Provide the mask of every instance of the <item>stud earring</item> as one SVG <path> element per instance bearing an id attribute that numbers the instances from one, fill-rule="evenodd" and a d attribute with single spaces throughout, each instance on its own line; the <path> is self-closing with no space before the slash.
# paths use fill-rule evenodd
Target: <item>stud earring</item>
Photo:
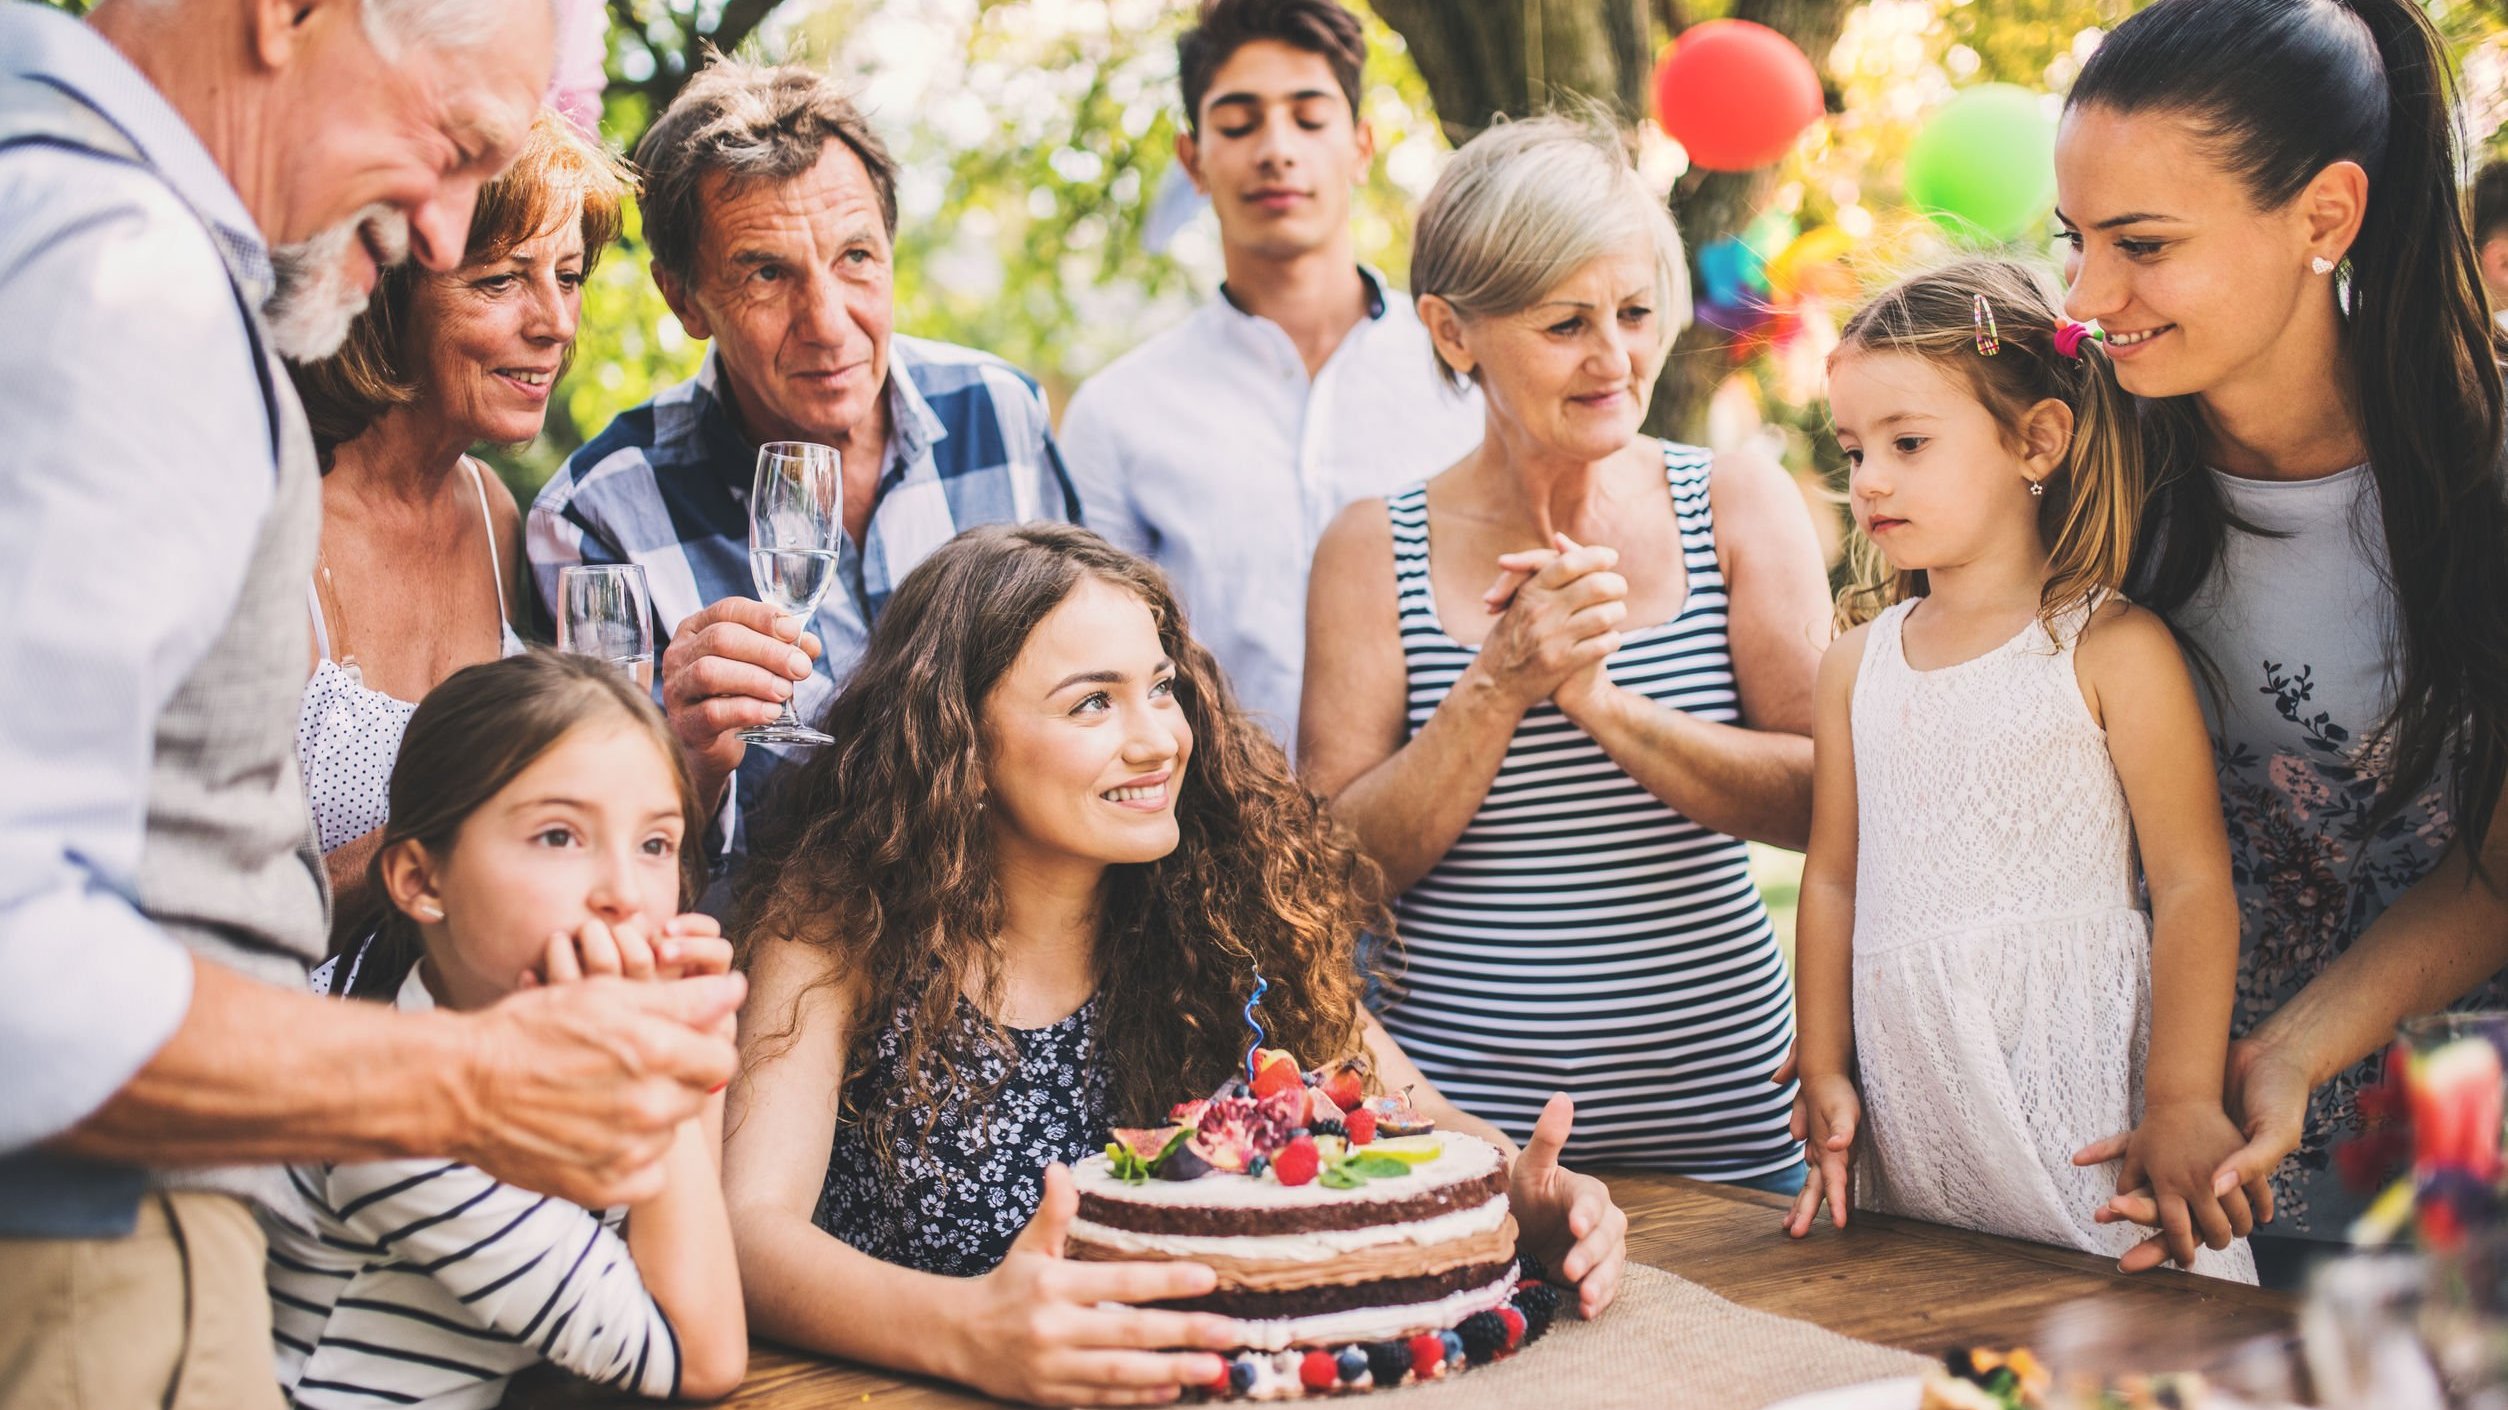
<path id="1" fill-rule="evenodd" d="M 2332 273 L 2336 268 L 2335 262 L 2322 256 L 2316 256 L 2311 259 L 2309 265 L 2311 272 L 2320 276 Z"/>
<path id="2" fill-rule="evenodd" d="M 431 903 L 419 903 L 414 909 L 416 915 L 419 920 L 432 922 L 441 921 L 444 917 L 444 913 L 440 907 Z"/>

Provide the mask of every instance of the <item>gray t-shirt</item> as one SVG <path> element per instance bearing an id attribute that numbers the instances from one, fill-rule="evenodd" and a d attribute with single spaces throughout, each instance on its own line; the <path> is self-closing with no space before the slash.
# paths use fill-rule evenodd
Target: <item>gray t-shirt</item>
<path id="1" fill-rule="evenodd" d="M 2391 749 L 2371 739 L 2393 704 L 2401 659 L 2382 517 L 2370 468 L 2364 465 L 2314 480 L 2272 483 L 2211 472 L 2230 512 L 2274 536 L 2230 531 L 2213 575 L 2172 620 L 2202 654 L 2193 662 L 2212 732 L 2242 923 L 2242 957 L 2233 1031 L 2244 1034 L 2306 985 L 2440 859 L 2456 833 L 2449 801 L 2452 771 L 2445 766 L 2395 818 L 2363 838 L 2370 811 L 2391 771 Z M 2380 1071 L 2374 1058 L 2340 1075 L 2316 1094 L 2299 1150 L 2276 1179 L 2277 1234 L 2339 1240 L 2370 1194 L 2348 1190 L 2333 1165 L 2332 1148 L 2357 1130 L 2357 1095 Z M 2496 1006 L 2499 992 L 2487 986 L 2465 1006 Z"/>

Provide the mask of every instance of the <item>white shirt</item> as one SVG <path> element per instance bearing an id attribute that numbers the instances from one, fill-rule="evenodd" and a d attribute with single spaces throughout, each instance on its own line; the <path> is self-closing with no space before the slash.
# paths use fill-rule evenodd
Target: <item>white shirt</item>
<path id="1" fill-rule="evenodd" d="M 0 879 L 0 1070 L 9 1073 L 10 1099 L 0 1103 L 0 1154 L 25 1147 L 74 1125 L 119 1090 L 174 1032 L 188 1007 L 193 967 L 183 948 L 136 904 L 157 718 L 232 615 L 256 534 L 275 497 L 275 463 L 253 346 L 217 240 L 257 270 L 267 261 L 250 216 L 198 137 L 141 73 L 89 26 L 39 6 L 0 2 L 0 73 L 32 75 L 80 95 L 121 129 L 160 173 L 49 144 L 19 144 L 0 151 L 0 508 Z"/>
<path id="2" fill-rule="evenodd" d="M 1061 440 L 1088 528 L 1162 566 L 1188 613 L 1194 635 L 1218 657 L 1241 703 L 1293 748 L 1304 660 L 1306 582 L 1317 540 L 1335 513 L 1354 499 L 1385 495 L 1447 467 L 1481 439 L 1484 417 L 1477 391 L 1451 389 L 1436 372 L 1428 335 L 1405 298 L 1363 269 L 1374 311 L 1353 327 L 1312 379 L 1285 330 L 1221 297 L 1115 361 L 1078 389 L 1061 427 Z"/>

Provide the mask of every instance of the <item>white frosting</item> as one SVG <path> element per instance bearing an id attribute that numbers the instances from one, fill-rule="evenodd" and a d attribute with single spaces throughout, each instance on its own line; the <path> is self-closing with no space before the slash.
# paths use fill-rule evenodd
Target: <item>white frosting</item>
<path id="1" fill-rule="evenodd" d="M 1401 1200 L 1451 1184 L 1485 1176 L 1500 1165 L 1499 1151 L 1480 1139 L 1459 1133 L 1439 1132 L 1431 1136 L 1390 1139 L 1377 1143 L 1391 1149 L 1417 1148 L 1434 1142 L 1441 1153 L 1402 1176 L 1373 1178 L 1355 1189 L 1334 1189 L 1315 1182 L 1287 1187 L 1268 1177 L 1252 1178 L 1223 1173 L 1186 1181 L 1153 1180 L 1129 1185 L 1114 1175 L 1110 1161 L 1103 1153 L 1083 1158 L 1073 1170 L 1079 1192 L 1138 1205 L 1224 1209 L 1285 1209 L 1331 1204 L 1360 1205 Z"/>
<path id="2" fill-rule="evenodd" d="M 1178 1235 L 1136 1232 L 1078 1219 L 1071 1224 L 1071 1237 L 1130 1255 L 1151 1255 L 1180 1259 L 1219 1257 L 1250 1261 L 1321 1262 L 1361 1250 L 1392 1245 L 1434 1246 L 1494 1231 L 1503 1225 L 1509 1211 L 1508 1197 L 1501 1195 L 1477 1207 L 1444 1213 L 1427 1219 L 1379 1224 L 1364 1228 L 1253 1236 Z"/>
<path id="3" fill-rule="evenodd" d="M 1470 1315 L 1502 1306 L 1511 1299 L 1517 1280 L 1512 1266 L 1499 1280 L 1481 1288 L 1466 1289 L 1430 1303 L 1368 1307 L 1292 1319 L 1238 1320 L 1236 1324 L 1244 1347 L 1255 1350 L 1276 1350 L 1296 1346 L 1341 1346 L 1349 1343 L 1385 1339 L 1421 1329 L 1441 1330 L 1453 1327 Z"/>

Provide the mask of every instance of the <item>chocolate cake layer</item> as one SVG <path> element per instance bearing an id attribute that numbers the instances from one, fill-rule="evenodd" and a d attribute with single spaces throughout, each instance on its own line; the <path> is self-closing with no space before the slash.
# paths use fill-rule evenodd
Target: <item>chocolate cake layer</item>
<path id="1" fill-rule="evenodd" d="M 1199 1297 L 1143 1305 L 1183 1311 L 1199 1311 L 1246 1319 L 1291 1319 L 1362 1308 L 1427 1303 L 1471 1288 L 1484 1287 L 1505 1275 L 1515 1262 L 1511 1257 L 1496 1262 L 1473 1264 L 1422 1277 L 1386 1279 L 1359 1283 L 1271 1292 L 1222 1290 Z"/>
<path id="2" fill-rule="evenodd" d="M 1079 1218 L 1108 1227 L 1146 1233 L 1203 1236 L 1245 1236 L 1357 1229 L 1425 1219 L 1457 1210 L 1476 1208 L 1507 1191 L 1503 1166 L 1483 1175 L 1394 1199 L 1330 1201 L 1307 1205 L 1258 1207 L 1148 1203 L 1109 1198 L 1084 1190 L 1080 1193 Z"/>

